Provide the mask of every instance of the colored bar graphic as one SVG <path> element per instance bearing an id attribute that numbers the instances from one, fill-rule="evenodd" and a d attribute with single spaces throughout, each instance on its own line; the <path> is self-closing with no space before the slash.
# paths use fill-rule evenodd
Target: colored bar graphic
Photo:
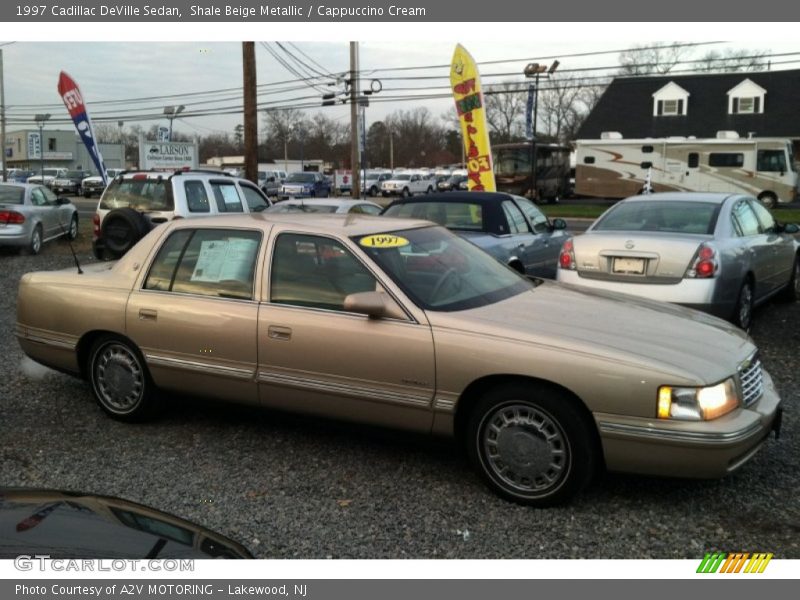
<path id="1" fill-rule="evenodd" d="M 769 563 L 775 554 L 771 553 L 756 553 L 751 556 L 749 553 L 732 553 L 710 552 L 705 554 L 701 562 L 696 571 L 698 573 L 713 573 L 728 574 L 744 572 L 745 573 L 763 573 Z"/>

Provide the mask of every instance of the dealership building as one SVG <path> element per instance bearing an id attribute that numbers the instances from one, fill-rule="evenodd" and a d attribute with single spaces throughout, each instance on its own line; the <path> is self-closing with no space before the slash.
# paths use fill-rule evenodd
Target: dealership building
<path id="1" fill-rule="evenodd" d="M 61 168 L 97 171 L 83 142 L 74 129 L 68 130 L 43 130 L 41 137 L 38 128 L 11 132 L 6 133 L 4 153 L 6 167 L 39 171 L 43 162 L 45 168 Z M 124 144 L 106 144 L 100 143 L 99 149 L 107 168 L 122 168 L 126 167 Z"/>

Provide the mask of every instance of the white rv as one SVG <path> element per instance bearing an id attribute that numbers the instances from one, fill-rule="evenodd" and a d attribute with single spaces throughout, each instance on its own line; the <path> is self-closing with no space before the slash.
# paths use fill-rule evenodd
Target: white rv
<path id="1" fill-rule="evenodd" d="M 617 132 L 604 132 L 599 140 L 577 140 L 576 195 L 621 198 L 640 193 L 643 189 L 649 172 L 653 191 L 711 191 L 749 194 L 757 197 L 769 207 L 794 201 L 798 196 L 798 173 L 794 160 L 791 140 L 784 138 L 740 138 L 736 132 L 718 132 L 717 138 L 670 137 L 664 138 L 624 139 Z"/>

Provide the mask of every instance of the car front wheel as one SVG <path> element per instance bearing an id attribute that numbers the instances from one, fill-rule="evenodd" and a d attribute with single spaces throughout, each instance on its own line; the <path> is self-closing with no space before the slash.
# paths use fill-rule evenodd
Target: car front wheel
<path id="1" fill-rule="evenodd" d="M 151 380 L 143 359 L 138 350 L 124 339 L 113 336 L 103 336 L 95 342 L 90 353 L 88 369 L 93 391 L 98 404 L 109 416 L 122 421 L 133 422 L 145 420 L 155 412 L 156 405 L 154 385 Z"/>
<path id="2" fill-rule="evenodd" d="M 597 458 L 593 448 L 594 434 L 588 421 L 573 404 L 572 399 L 552 388 L 515 384 L 496 388 L 481 399 L 472 412 L 467 431 L 468 452 L 470 459 L 491 489 L 503 497 L 518 503 L 540 507 L 562 504 L 570 499 L 587 485 L 594 471 Z"/>

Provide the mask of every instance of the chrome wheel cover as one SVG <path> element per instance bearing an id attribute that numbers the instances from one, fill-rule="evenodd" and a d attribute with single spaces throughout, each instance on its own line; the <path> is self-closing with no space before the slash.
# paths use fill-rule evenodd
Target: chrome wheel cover
<path id="1" fill-rule="evenodd" d="M 123 344 L 113 342 L 103 346 L 97 353 L 93 365 L 93 381 L 96 393 L 102 403 L 109 411 L 120 414 L 126 414 L 136 409 L 143 398 L 145 386 L 145 375 L 137 357 Z"/>
<path id="2" fill-rule="evenodd" d="M 31 242 L 30 246 L 33 254 L 38 254 L 41 249 L 42 244 L 42 240 L 40 231 L 37 226 L 32 235 Z"/>
<path id="3" fill-rule="evenodd" d="M 78 230 L 78 226 L 77 219 L 73 218 L 70 223 L 69 231 L 68 232 L 68 236 L 70 240 L 74 240 L 77 236 Z"/>
<path id="4" fill-rule="evenodd" d="M 793 283 L 795 294 L 795 298 L 800 299 L 800 259 L 795 262 L 794 272 Z"/>
<path id="5" fill-rule="evenodd" d="M 529 496 L 549 493 L 563 483 L 569 471 L 571 456 L 568 440 L 560 424 L 546 412 L 534 405 L 518 402 L 497 407 L 485 417 L 479 430 L 479 453 L 484 466 L 491 477 L 504 487 L 515 493 Z"/>

